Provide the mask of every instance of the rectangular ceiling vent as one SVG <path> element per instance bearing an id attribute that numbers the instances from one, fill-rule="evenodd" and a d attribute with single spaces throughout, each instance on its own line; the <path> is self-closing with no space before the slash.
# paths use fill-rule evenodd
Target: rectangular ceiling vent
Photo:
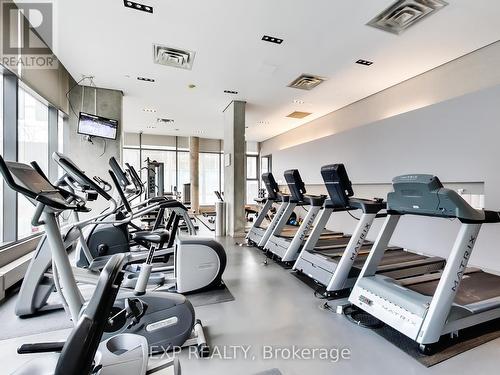
<path id="1" fill-rule="evenodd" d="M 175 48 L 154 44 L 154 63 L 162 65 L 169 66 L 182 69 L 191 70 L 194 60 L 195 52 L 187 50 L 183 50 Z"/>
<path id="2" fill-rule="evenodd" d="M 295 111 L 286 116 L 287 117 L 297 119 L 301 119 L 306 117 L 312 114 L 308 112 Z"/>
<path id="3" fill-rule="evenodd" d="M 157 118 L 157 123 L 161 124 L 166 125 L 174 123 L 174 119 L 162 118 Z"/>
<path id="4" fill-rule="evenodd" d="M 370 21 L 367 25 L 398 35 L 422 19 L 430 15 L 448 5 L 447 1 L 439 0 L 399 0 L 386 9 Z"/>
<path id="5" fill-rule="evenodd" d="M 288 87 L 305 90 L 311 90 L 326 80 L 324 78 L 317 76 L 303 74 L 297 78 L 292 82 L 288 85 Z"/>

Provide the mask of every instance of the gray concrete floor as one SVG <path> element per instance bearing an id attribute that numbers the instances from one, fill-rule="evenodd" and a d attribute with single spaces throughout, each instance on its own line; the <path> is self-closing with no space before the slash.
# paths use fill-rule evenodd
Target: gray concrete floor
<path id="1" fill-rule="evenodd" d="M 353 325 L 342 316 L 320 308 L 323 302 L 315 298 L 311 289 L 280 266 L 272 262 L 263 266 L 264 255 L 257 249 L 234 246 L 234 239 L 221 239 L 228 253 L 228 266 L 224 279 L 236 301 L 197 308 L 197 315 L 208 328 L 212 346 L 220 348 L 241 345 L 251 346 L 251 351 L 255 358 L 244 359 L 241 355 L 235 360 L 222 360 L 213 358 L 209 360 L 188 359 L 185 352 L 181 357 L 183 372 L 187 374 L 252 374 L 276 367 L 285 375 L 322 374 L 431 374 L 447 374 L 466 373 L 499 374 L 500 339 L 485 344 L 430 368 L 425 367 L 393 345 L 369 330 Z M 348 348 L 351 353 L 351 359 L 334 362 L 326 360 L 287 360 L 283 359 L 263 360 L 263 346 L 271 346 L 289 348 L 293 345 L 303 348 Z"/>
<path id="2" fill-rule="evenodd" d="M 219 240 L 225 245 L 228 256 L 228 264 L 224 279 L 236 301 L 196 308 L 197 317 L 201 319 L 206 328 L 215 358 L 207 359 L 189 358 L 189 352 L 185 350 L 180 356 L 183 374 L 252 374 L 278 367 L 282 374 L 385 374 L 449 374 L 464 373 L 499 374 L 500 339 L 490 342 L 428 369 L 373 332 L 354 325 L 341 316 L 320 308 L 322 302 L 314 297 L 312 290 L 280 266 L 270 262 L 268 266 L 263 266 L 264 255 L 257 249 L 234 246 L 234 239 L 224 238 Z M 263 351 L 266 345 L 278 348 L 290 348 L 294 345 L 300 348 L 319 349 L 350 349 L 350 359 L 341 359 L 336 362 L 322 359 L 308 360 L 293 360 L 281 358 L 264 359 Z M 0 362 L 2 366 L 0 373 L 9 373 L 26 360 L 15 355 L 15 349 L 20 343 L 51 339 L 64 339 L 68 330 L 52 332 L 49 339 L 46 334 L 0 341 Z M 219 355 L 225 350 L 228 357 L 233 357 L 232 347 L 250 348 L 247 358 L 239 351 L 236 359 L 221 359 Z M 9 322 L 0 322 L 0 326 Z"/>

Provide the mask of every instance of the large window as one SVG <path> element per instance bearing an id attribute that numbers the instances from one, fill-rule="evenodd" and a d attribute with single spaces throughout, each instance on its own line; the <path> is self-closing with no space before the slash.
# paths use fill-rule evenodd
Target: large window
<path id="1" fill-rule="evenodd" d="M 172 192 L 176 184 L 176 151 L 154 150 L 143 150 L 142 153 L 143 165 L 146 166 L 144 162 L 148 158 L 152 161 L 163 163 L 164 167 L 164 192 Z"/>
<path id="2" fill-rule="evenodd" d="M 136 169 L 137 173 L 140 173 L 140 153 L 139 149 L 131 148 L 124 148 L 123 151 L 123 167 L 127 163 Z"/>
<path id="3" fill-rule="evenodd" d="M 48 106 L 42 102 L 33 95 L 22 88 L 19 88 L 18 103 L 18 161 L 26 163 L 33 161 L 37 162 L 44 172 L 48 174 L 49 153 L 48 148 Z M 41 227 L 31 227 L 31 221 L 34 211 L 34 206 L 23 196 L 18 195 L 18 238 L 26 237 L 39 231 Z"/>
<path id="4" fill-rule="evenodd" d="M 254 199 L 258 197 L 259 182 L 258 175 L 258 155 L 247 155 L 246 158 L 246 203 L 249 204 L 255 203 Z"/>
<path id="5" fill-rule="evenodd" d="M 262 174 L 266 173 L 271 172 L 271 156 L 269 155 L 267 156 L 263 156 L 261 159 L 261 167 L 260 174 L 259 178 L 262 178 Z"/>
<path id="6" fill-rule="evenodd" d="M 189 152 L 185 151 L 179 151 L 177 154 L 177 171 L 178 180 L 177 182 L 178 190 L 182 195 L 184 191 L 183 187 L 184 185 L 190 183 L 190 156 Z M 184 200 L 185 196 L 182 196 L 183 201 Z"/>
<path id="7" fill-rule="evenodd" d="M 213 205 L 217 199 L 214 192 L 220 190 L 220 153 L 199 153 L 199 201 L 200 205 Z"/>
<path id="8" fill-rule="evenodd" d="M 3 155 L 3 76 L 0 70 L 0 154 Z M 0 245 L 3 241 L 3 179 L 0 183 Z"/>
<path id="9" fill-rule="evenodd" d="M 145 162 L 148 157 L 150 160 L 164 163 L 164 186 L 165 192 L 173 192 L 177 187 L 177 191 L 182 192 L 183 190 L 183 184 L 190 183 L 190 171 L 189 152 L 184 150 L 180 151 L 143 148 L 142 151 L 142 166 L 145 167 Z M 123 164 L 128 163 L 131 165 L 140 173 L 141 157 L 139 148 L 125 147 L 123 149 Z M 142 174 L 142 179 L 145 180 L 144 170 Z"/>

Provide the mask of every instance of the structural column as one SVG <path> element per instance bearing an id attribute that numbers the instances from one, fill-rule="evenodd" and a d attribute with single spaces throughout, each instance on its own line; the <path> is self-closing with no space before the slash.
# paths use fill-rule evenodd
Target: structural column
<path id="1" fill-rule="evenodd" d="M 246 193 L 245 156 L 246 152 L 245 141 L 245 107 L 246 103 L 241 101 L 233 101 L 224 111 L 224 199 L 226 203 L 226 224 L 227 234 L 233 237 L 241 237 L 245 235 L 245 199 Z"/>
<path id="2" fill-rule="evenodd" d="M 191 208 L 194 213 L 199 213 L 199 137 L 189 137 L 190 161 L 190 194 Z"/>

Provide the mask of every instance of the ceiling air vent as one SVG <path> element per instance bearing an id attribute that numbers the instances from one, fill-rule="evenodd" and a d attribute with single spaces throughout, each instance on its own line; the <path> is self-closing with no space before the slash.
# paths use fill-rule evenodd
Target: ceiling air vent
<path id="1" fill-rule="evenodd" d="M 367 25 L 395 34 L 400 34 L 407 29 L 422 19 L 448 5 L 448 3 L 442 0 L 399 0 L 389 7 L 370 21 Z"/>
<path id="2" fill-rule="evenodd" d="M 305 90 L 310 90 L 314 88 L 320 84 L 326 79 L 321 77 L 311 75 L 303 74 L 297 78 L 287 86 L 290 87 Z"/>
<path id="3" fill-rule="evenodd" d="M 310 115 L 311 115 L 311 113 L 298 111 L 295 111 L 286 116 L 287 117 L 297 119 L 301 119 L 306 117 Z"/>
<path id="4" fill-rule="evenodd" d="M 191 71 L 195 55 L 195 52 L 187 50 L 183 50 L 175 48 L 168 47 L 160 45 L 154 45 L 154 62 L 157 64 L 169 66 L 189 70 Z"/>

